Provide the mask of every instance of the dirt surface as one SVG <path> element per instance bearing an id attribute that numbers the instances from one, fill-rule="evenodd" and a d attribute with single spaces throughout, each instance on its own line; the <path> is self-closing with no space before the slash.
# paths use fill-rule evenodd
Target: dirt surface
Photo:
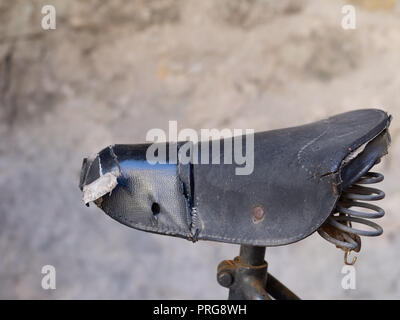
<path id="1" fill-rule="evenodd" d="M 386 232 L 380 238 L 363 239 L 363 247 L 357 262 L 357 290 L 345 290 L 341 288 L 343 254 L 316 234 L 294 245 L 267 249 L 268 270 L 303 298 L 389 298 L 400 298 L 400 219 L 399 210 L 400 108 L 400 76 L 400 9 L 396 1 L 356 1 L 357 30 L 341 29 L 343 1 L 287 1 L 248 0 L 240 2 L 225 0 L 78 1 L 12 1 L 0 0 L 0 298 L 143 298 L 198 298 L 225 298 L 228 292 L 216 283 L 216 267 L 221 260 L 233 258 L 238 252 L 238 246 L 207 242 L 196 243 L 140 232 L 118 224 L 94 206 L 85 208 L 78 185 L 81 159 L 110 144 L 144 142 L 147 130 L 154 128 L 168 129 L 168 120 L 177 120 L 179 128 L 253 128 L 258 131 L 303 124 L 345 111 L 361 108 L 382 108 L 393 115 L 391 153 L 378 167 L 387 176 L 382 186 L 388 197 L 381 203 L 388 213 L 380 222 Z M 57 29 L 46 31 L 41 29 L 41 6 L 52 3 L 57 11 Z M 41 267 L 47 264 L 55 265 L 57 272 L 57 290 L 41 289 Z"/>

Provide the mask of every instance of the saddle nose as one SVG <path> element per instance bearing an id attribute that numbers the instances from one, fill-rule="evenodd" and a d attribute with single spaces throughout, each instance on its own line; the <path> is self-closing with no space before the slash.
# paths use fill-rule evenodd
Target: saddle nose
<path id="1" fill-rule="evenodd" d="M 183 170 L 184 166 L 178 167 L 177 163 L 150 164 L 146 159 L 146 152 L 148 145 L 114 145 L 103 149 L 92 159 L 83 161 L 80 186 L 83 192 L 83 199 L 86 204 L 93 202 L 110 216 L 125 225 L 147 231 L 179 236 L 190 237 L 190 230 L 188 226 L 189 201 L 183 181 L 188 181 L 187 172 Z"/>
<path id="2" fill-rule="evenodd" d="M 254 168 L 252 173 L 247 175 L 236 175 L 236 164 L 222 163 L 182 163 L 169 161 L 153 164 L 147 162 L 146 153 L 151 144 L 113 145 L 102 150 L 93 158 L 84 160 L 81 173 L 80 185 L 85 202 L 95 202 L 106 214 L 125 225 L 145 231 L 180 237 L 190 240 L 207 240 L 261 246 L 285 245 L 302 239 L 316 231 L 330 216 L 343 190 L 351 185 L 370 169 L 376 161 L 386 153 L 390 142 L 388 130 L 391 118 L 385 112 L 375 109 L 364 109 L 341 114 L 327 119 L 296 127 L 256 133 L 254 137 Z M 220 142 L 220 158 L 224 158 L 224 146 L 226 142 L 223 138 Z M 262 219 L 254 219 L 254 212 L 263 212 Z M 178 143 L 177 153 L 184 144 Z"/>

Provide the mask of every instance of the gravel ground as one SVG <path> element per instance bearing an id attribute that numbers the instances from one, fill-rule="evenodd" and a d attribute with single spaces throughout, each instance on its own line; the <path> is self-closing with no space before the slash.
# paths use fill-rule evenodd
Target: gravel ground
<path id="1" fill-rule="evenodd" d="M 177 120 L 179 128 L 253 128 L 260 131 L 302 124 L 352 109 L 376 107 L 385 109 L 394 116 L 391 128 L 392 142 L 390 153 L 379 166 L 386 178 L 382 186 L 388 196 L 382 203 L 388 214 L 380 221 L 386 233 L 379 238 L 365 239 L 357 263 L 357 290 L 343 290 L 341 286 L 343 254 L 316 234 L 294 245 L 266 249 L 270 272 L 304 298 L 345 299 L 400 298 L 400 221 L 399 208 L 400 108 L 400 79 L 397 75 L 400 65 L 400 9 L 396 1 L 356 0 L 357 30 L 343 30 L 340 26 L 342 1 L 325 1 L 251 0 L 236 2 L 225 0 L 79 1 L 54 0 L 44 1 L 0 0 L 0 298 L 13 299 L 117 298 L 126 299 L 188 299 L 225 298 L 228 292 L 216 283 L 216 268 L 220 260 L 234 258 L 239 246 L 209 242 L 196 243 L 137 231 L 118 224 L 94 206 L 87 208 L 83 205 L 78 187 L 79 174 L 82 158 L 110 144 L 143 142 L 147 131 L 152 128 L 168 129 L 168 120 Z M 52 3 L 57 11 L 57 30 L 41 30 L 41 6 Z M 57 272 L 57 290 L 41 289 L 41 267 L 47 264 L 55 265 Z"/>

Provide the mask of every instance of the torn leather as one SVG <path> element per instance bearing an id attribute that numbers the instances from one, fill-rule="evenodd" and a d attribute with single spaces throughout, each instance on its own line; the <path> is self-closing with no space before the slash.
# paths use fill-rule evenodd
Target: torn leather
<path id="1" fill-rule="evenodd" d="M 235 175 L 236 164 L 192 164 L 171 163 L 150 165 L 146 160 L 146 150 L 150 144 L 126 145 L 115 145 L 104 149 L 93 159 L 83 161 L 80 185 L 82 191 L 90 189 L 107 175 L 115 177 L 117 184 L 111 183 L 109 188 L 100 188 L 98 193 L 102 201 L 99 205 L 109 216 L 126 225 L 140 230 L 181 237 L 194 241 L 198 239 L 266 246 L 284 245 L 303 239 L 318 229 L 331 213 L 343 187 L 351 183 L 364 170 L 385 154 L 390 140 L 387 130 L 391 119 L 385 112 L 374 109 L 354 111 L 338 115 L 328 119 L 297 127 L 256 133 L 254 137 L 254 172 L 249 175 Z M 251 210 L 256 206 L 262 206 L 266 216 L 260 223 L 254 224 Z M 220 143 L 221 163 L 224 158 L 224 143 Z M 85 196 L 85 200 L 93 201 L 96 192 Z M 178 143 L 177 152 L 182 144 Z"/>

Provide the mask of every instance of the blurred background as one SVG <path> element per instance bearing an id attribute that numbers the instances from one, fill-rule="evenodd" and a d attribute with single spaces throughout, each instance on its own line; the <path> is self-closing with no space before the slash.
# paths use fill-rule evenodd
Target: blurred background
<path id="1" fill-rule="evenodd" d="M 387 210 L 380 222 L 384 229 L 383 237 L 363 240 L 363 247 L 356 264 L 357 290 L 345 290 L 341 288 L 343 253 L 316 234 L 296 244 L 267 249 L 268 270 L 303 298 L 314 299 L 389 299 L 400 298 L 400 216 L 399 210 L 400 108 L 400 4 L 393 0 L 324 1 L 290 0 L 138 0 L 132 1 L 0 0 L 0 298 L 101 299 L 225 299 L 228 291 L 216 283 L 216 267 L 222 259 L 231 259 L 238 254 L 239 246 L 209 242 L 191 242 L 130 229 L 109 218 L 97 206 L 84 207 L 78 185 L 82 159 L 110 144 L 144 142 L 147 130 L 154 128 L 168 129 L 168 120 L 177 120 L 179 128 L 251 128 L 261 131 L 303 124 L 353 109 L 366 108 L 382 108 L 394 116 L 391 127 L 392 143 L 390 153 L 379 166 L 386 179 L 380 186 L 388 196 L 381 204 Z M 41 267 L 48 264 L 54 265 L 57 272 L 57 290 L 41 289 Z M 356 8 L 356 30 L 344 30 L 341 26 L 343 4 L 353 4 Z M 56 7 L 56 30 L 43 30 L 41 8 L 48 3 Z"/>

